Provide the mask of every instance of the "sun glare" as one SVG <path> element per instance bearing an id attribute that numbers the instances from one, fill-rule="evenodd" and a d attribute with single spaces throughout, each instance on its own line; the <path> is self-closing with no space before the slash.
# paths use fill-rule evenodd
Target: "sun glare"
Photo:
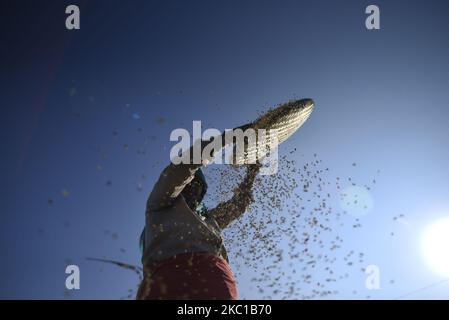
<path id="1" fill-rule="evenodd" d="M 426 262 L 434 272 L 442 276 L 449 278 L 449 217 L 432 222 L 429 226 L 427 226 L 422 235 L 421 242 L 421 248 L 422 254 Z"/>

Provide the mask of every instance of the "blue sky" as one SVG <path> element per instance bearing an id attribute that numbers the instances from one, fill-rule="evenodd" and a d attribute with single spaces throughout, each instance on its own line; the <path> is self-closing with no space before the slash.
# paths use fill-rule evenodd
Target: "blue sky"
<path id="1" fill-rule="evenodd" d="M 169 160 L 169 132 L 178 127 L 191 128 L 192 120 L 202 120 L 205 126 L 223 129 L 242 124 L 256 117 L 259 110 L 296 98 L 310 97 L 316 101 L 316 109 L 299 133 L 281 147 L 281 154 L 297 147 L 301 152 L 291 156 L 300 165 L 317 154 L 334 176 L 351 177 L 362 184 L 377 179 L 369 195 L 374 203 L 371 211 L 360 218 L 363 229 L 342 228 L 340 235 L 348 245 L 343 254 L 352 249 L 365 252 L 365 263 L 379 265 L 381 272 L 381 289 L 368 291 L 364 286 L 364 276 L 349 270 L 350 277 L 335 284 L 339 292 L 330 298 L 394 298 L 444 279 L 429 270 L 419 251 L 419 239 L 424 226 L 436 219 L 449 216 L 449 183 L 448 112 L 449 88 L 448 4 L 444 1 L 375 1 L 381 11 L 381 30 L 369 31 L 365 28 L 365 8 L 371 1 L 97 1 L 4 1 L 1 5 L 1 136 L 3 148 L 0 170 L 1 180 L 0 250 L 3 262 L 0 267 L 0 298 L 115 299 L 125 297 L 137 281 L 135 274 L 107 265 L 86 261 L 86 257 L 106 257 L 134 264 L 139 264 L 138 238 L 142 228 L 146 198 L 159 174 Z M 82 289 L 64 296 L 65 266 L 69 263 L 80 265 Z M 81 30 L 65 30 L 65 6 L 78 3 L 81 10 Z M 408 296 L 412 298 L 449 298 L 448 283 Z M 262 298 L 250 286 L 251 269 L 242 271 L 240 293 L 243 298 Z M 394 223 L 392 217 L 405 214 L 407 224 Z M 325 277 L 317 270 L 315 278 Z"/>

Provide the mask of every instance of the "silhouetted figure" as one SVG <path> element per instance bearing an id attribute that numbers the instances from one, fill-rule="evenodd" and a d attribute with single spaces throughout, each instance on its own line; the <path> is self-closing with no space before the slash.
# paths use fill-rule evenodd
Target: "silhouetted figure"
<path id="1" fill-rule="evenodd" d="M 207 210 L 201 202 L 207 191 L 207 185 L 206 180 L 201 170 L 201 164 L 182 164 L 176 165 L 171 163 L 161 174 L 148 199 L 146 213 L 146 225 L 141 237 L 141 246 L 143 250 L 142 262 L 144 269 L 144 277 L 137 294 L 137 299 L 238 299 L 235 279 L 229 264 L 226 250 L 224 246 L 221 231 L 244 213 L 253 200 L 252 193 L 252 187 L 256 176 L 260 168 L 259 164 L 247 165 L 247 173 L 230 200 L 222 203 L 212 210 Z"/>

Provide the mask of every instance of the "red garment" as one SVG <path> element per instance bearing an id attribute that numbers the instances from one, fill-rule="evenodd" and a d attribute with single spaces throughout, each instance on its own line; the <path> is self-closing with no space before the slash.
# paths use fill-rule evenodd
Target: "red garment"
<path id="1" fill-rule="evenodd" d="M 201 253 L 187 253 L 183 254 L 179 254 L 162 262 L 154 268 L 150 275 L 147 274 L 139 289 L 137 299 L 153 300 L 153 299 L 176 300 L 190 299 L 207 300 L 236 300 L 238 297 L 235 278 L 229 265 L 224 259 L 213 255 Z"/>

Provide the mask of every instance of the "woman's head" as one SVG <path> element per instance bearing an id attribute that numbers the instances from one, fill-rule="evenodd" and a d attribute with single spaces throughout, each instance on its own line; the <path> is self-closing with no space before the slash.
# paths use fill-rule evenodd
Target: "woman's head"
<path id="1" fill-rule="evenodd" d="M 198 206 L 200 205 L 207 191 L 207 183 L 204 175 L 200 168 L 196 172 L 194 177 L 190 183 L 185 187 L 181 193 L 190 209 L 193 211 L 197 211 Z"/>

